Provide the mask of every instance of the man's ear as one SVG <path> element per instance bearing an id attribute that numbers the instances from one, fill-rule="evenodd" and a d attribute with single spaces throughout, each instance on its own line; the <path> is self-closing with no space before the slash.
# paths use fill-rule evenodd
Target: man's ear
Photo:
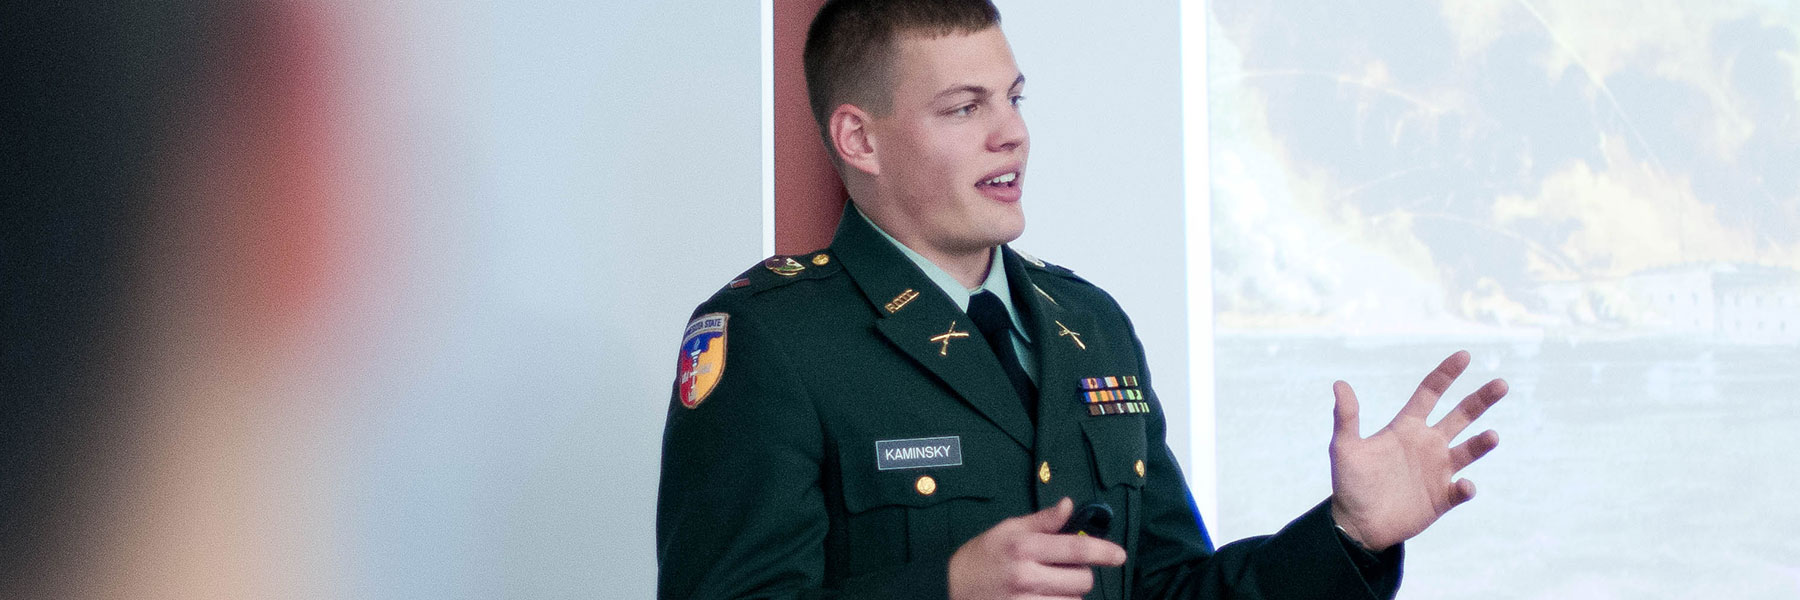
<path id="1" fill-rule="evenodd" d="M 876 157 L 875 140 L 871 130 L 872 120 L 869 114 L 854 105 L 845 103 L 838 106 L 829 117 L 828 123 L 830 136 L 837 156 L 845 165 L 873 176 L 879 175 L 879 162 Z"/>

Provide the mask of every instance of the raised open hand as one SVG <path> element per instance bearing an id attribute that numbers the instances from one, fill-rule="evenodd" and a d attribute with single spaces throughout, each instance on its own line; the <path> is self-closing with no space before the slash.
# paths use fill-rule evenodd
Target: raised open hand
<path id="1" fill-rule="evenodd" d="M 1452 476 L 1493 449 L 1498 444 L 1498 434 L 1490 429 L 1454 447 L 1448 446 L 1464 429 L 1507 393 L 1505 381 L 1494 379 L 1463 399 L 1458 406 L 1435 425 L 1426 425 L 1426 420 L 1444 393 L 1471 361 L 1467 351 L 1459 351 L 1442 361 L 1423 381 L 1405 406 L 1386 427 L 1367 438 L 1360 437 L 1358 401 L 1350 385 L 1342 381 L 1335 382 L 1335 427 L 1330 446 L 1333 496 L 1331 514 L 1350 536 L 1372 550 L 1381 550 L 1416 536 L 1452 508 L 1474 497 L 1475 485 L 1466 479 L 1452 481 Z"/>

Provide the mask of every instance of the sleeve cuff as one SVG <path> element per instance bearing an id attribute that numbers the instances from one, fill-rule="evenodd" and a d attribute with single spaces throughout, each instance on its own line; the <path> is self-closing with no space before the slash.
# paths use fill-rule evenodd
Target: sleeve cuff
<path id="1" fill-rule="evenodd" d="M 1392 597 L 1399 585 L 1404 554 L 1403 544 L 1397 544 L 1379 552 L 1372 551 L 1350 537 L 1342 527 L 1333 523 L 1336 534 L 1345 552 L 1370 590 L 1380 597 Z"/>

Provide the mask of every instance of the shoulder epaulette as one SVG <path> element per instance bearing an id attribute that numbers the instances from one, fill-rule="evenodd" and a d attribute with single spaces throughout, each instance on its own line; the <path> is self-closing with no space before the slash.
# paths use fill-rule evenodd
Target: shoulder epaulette
<path id="1" fill-rule="evenodd" d="M 1028 268 L 1079 281 L 1087 282 L 1068 268 L 1045 261 L 1015 247 L 1014 250 Z"/>
<path id="2" fill-rule="evenodd" d="M 827 251 L 821 251 L 795 255 L 776 255 L 747 270 L 731 281 L 722 289 L 720 293 L 733 292 L 752 294 L 772 289 L 797 281 L 828 276 L 840 270 L 840 265 Z"/>

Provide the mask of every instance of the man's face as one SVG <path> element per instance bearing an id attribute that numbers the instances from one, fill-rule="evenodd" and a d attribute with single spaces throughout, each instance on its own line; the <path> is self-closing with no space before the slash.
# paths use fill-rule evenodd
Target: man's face
<path id="1" fill-rule="evenodd" d="M 884 230 L 922 253 L 967 254 L 1014 240 L 1023 232 L 1024 220 L 1020 202 L 1030 139 L 1017 106 L 1024 83 L 1002 31 L 994 26 L 978 32 L 937 37 L 902 36 L 895 45 L 892 111 L 870 123 L 880 168 L 876 181 Z"/>

